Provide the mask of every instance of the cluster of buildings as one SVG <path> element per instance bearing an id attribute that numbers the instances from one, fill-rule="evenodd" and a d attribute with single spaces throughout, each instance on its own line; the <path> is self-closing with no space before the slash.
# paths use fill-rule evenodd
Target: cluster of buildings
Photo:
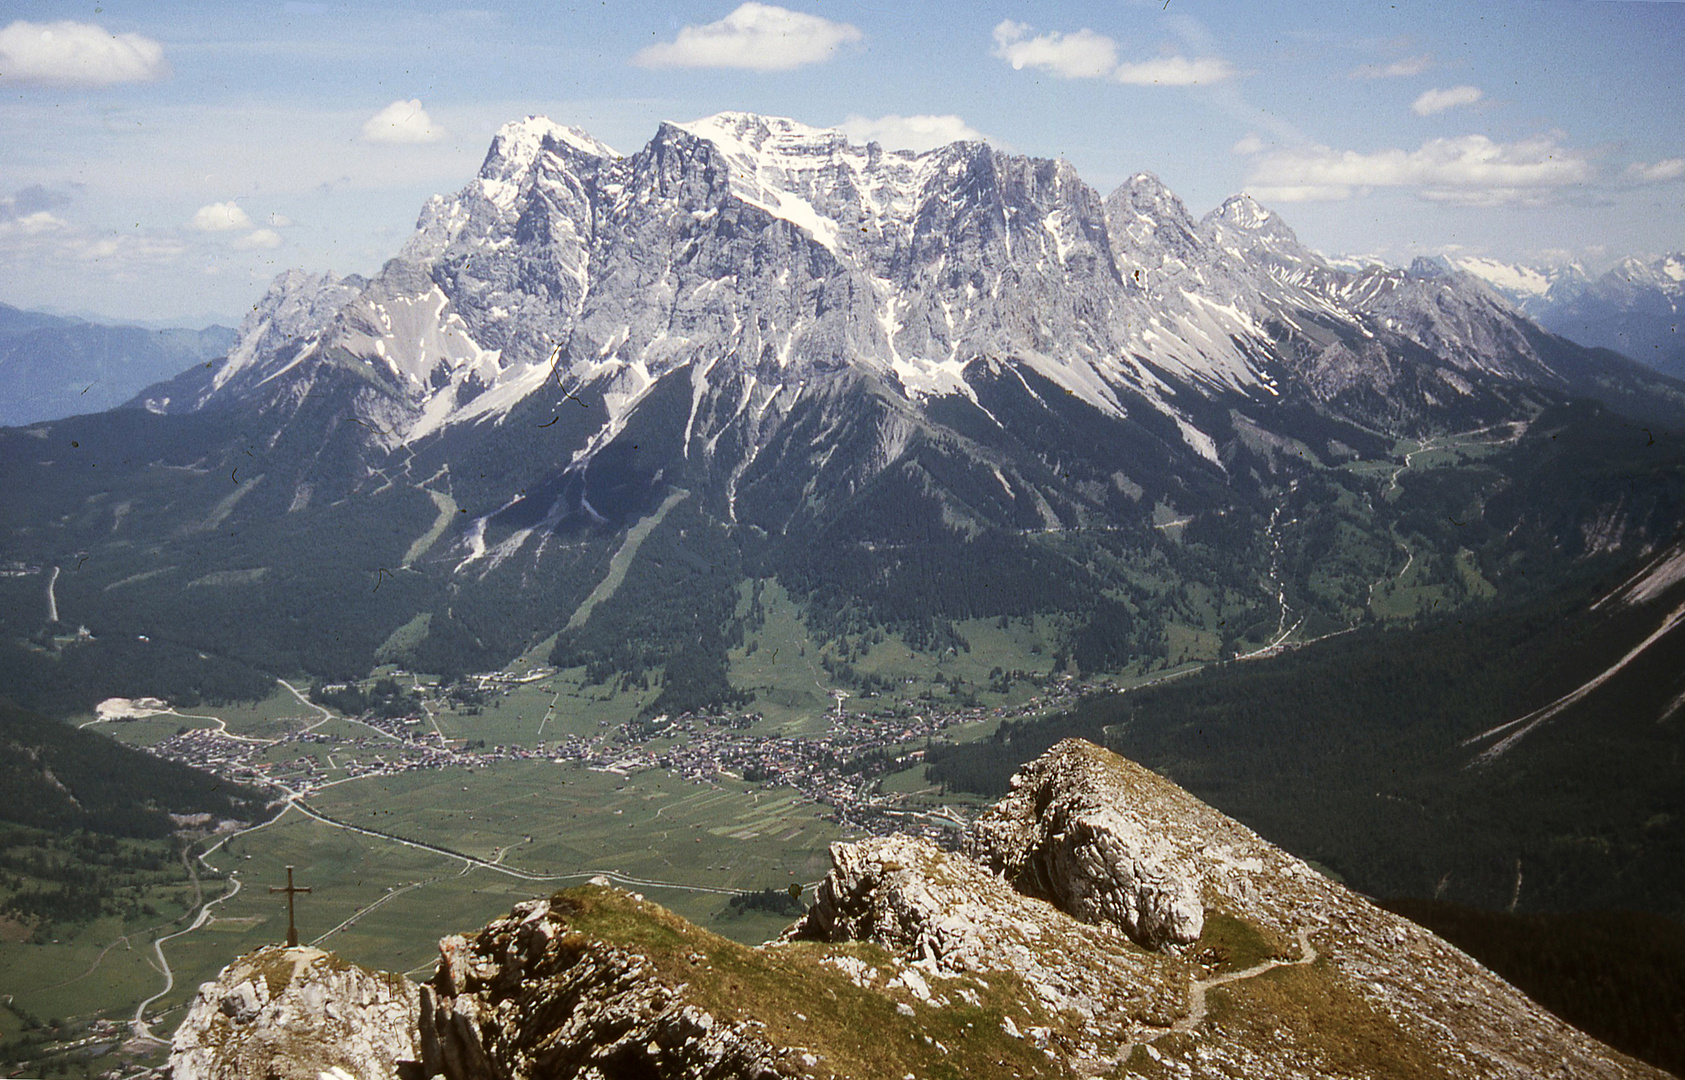
<path id="1" fill-rule="evenodd" d="M 624 774 L 660 768 L 701 783 L 727 778 L 761 786 L 794 788 L 811 801 L 828 807 L 844 829 L 865 833 L 904 831 L 945 839 L 965 823 L 943 810 L 913 810 L 904 796 L 880 790 L 883 777 L 918 766 L 931 742 L 956 725 L 1011 718 L 1068 704 L 1090 687 L 1061 676 L 1049 679 L 1041 695 L 1017 706 L 994 708 L 920 701 L 917 712 L 901 701 L 867 711 L 845 712 L 840 697 L 823 736 L 771 735 L 754 731 L 759 713 L 664 715 L 607 729 L 589 738 L 570 732 L 560 739 L 532 746 L 486 745 L 483 740 L 447 740 L 426 717 L 356 717 L 371 733 L 350 737 L 309 728 L 269 740 L 233 734 L 217 728 L 189 729 L 152 746 L 153 752 L 241 782 L 277 787 L 302 797 L 331 782 L 419 770 L 483 766 L 499 761 L 536 759 L 579 763 L 591 769 Z M 520 675 L 500 673 L 471 677 L 479 693 L 494 694 L 556 674 L 541 667 Z"/>

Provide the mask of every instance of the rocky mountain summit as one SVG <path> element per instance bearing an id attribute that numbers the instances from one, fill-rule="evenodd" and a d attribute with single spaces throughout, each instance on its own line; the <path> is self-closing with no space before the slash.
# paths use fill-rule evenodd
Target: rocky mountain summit
<path id="1" fill-rule="evenodd" d="M 170 1058 L 171 1080 L 316 1080 L 320 1077 L 369 1079 L 396 1076 L 398 1062 L 417 1058 L 418 999 L 415 986 L 399 975 L 368 971 L 317 948 L 270 946 L 243 957 L 223 970 L 216 981 L 203 984 L 173 1038 Z"/>
<path id="2" fill-rule="evenodd" d="M 778 941 L 750 949 L 694 927 L 639 897 L 596 884 L 526 903 L 473 935 L 445 938 L 436 975 L 418 991 L 419 1013 L 357 1004 L 379 997 L 305 962 L 291 982 L 322 1000 L 321 1015 L 348 1019 L 350 1044 L 395 1048 L 360 1056 L 355 1064 L 312 1057 L 319 1020 L 265 1012 L 255 969 L 285 959 L 278 951 L 240 961 L 202 991 L 171 1056 L 178 1076 L 255 1075 L 315 1077 L 308 1069 L 339 1068 L 361 1080 L 414 1075 L 480 1080 L 550 1077 L 669 1078 L 1088 1076 L 1413 1077 L 1662 1077 L 1560 1022 L 1453 947 L 1356 896 L 1154 774 L 1083 741 L 1067 740 L 1022 770 L 1009 796 L 979 819 L 960 854 L 900 835 L 837 845 L 813 907 Z M 407 1046 L 417 1048 L 410 1065 L 391 1062 Z"/>

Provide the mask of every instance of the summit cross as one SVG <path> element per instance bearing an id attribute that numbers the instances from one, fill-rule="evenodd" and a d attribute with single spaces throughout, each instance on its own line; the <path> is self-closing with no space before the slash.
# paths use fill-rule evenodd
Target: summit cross
<path id="1" fill-rule="evenodd" d="M 293 866 L 288 864 L 285 868 L 287 873 L 287 883 L 286 887 L 270 886 L 268 891 L 272 894 L 279 893 L 286 893 L 288 905 L 288 922 L 287 943 L 288 947 L 296 947 L 298 943 L 298 937 L 294 916 L 294 898 L 297 893 L 311 893 L 311 887 L 296 887 L 293 882 Z"/>

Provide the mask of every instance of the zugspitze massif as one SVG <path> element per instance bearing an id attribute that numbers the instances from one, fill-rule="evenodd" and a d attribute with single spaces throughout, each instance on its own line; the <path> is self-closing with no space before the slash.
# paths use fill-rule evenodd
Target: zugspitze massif
<path id="1" fill-rule="evenodd" d="M 7 556 L 0 582 L 0 646 L 23 814 L 152 844 L 179 896 L 106 889 L 89 910 L 152 926 L 164 990 L 119 1004 L 137 1047 L 180 1005 L 173 1076 L 230 1078 L 1164 1075 L 1401 1076 L 1658 1075 L 1562 1022 L 1461 952 L 1344 888 L 1518 910 L 1677 910 L 1685 845 L 1676 776 L 1685 600 L 1685 386 L 1623 356 L 1548 333 L 1465 259 L 1353 267 L 1308 250 L 1279 215 L 1241 194 L 1198 219 L 1149 172 L 1103 195 L 1068 165 L 965 140 L 915 154 L 782 119 L 735 112 L 660 128 L 635 154 L 536 116 L 504 125 L 468 186 L 426 202 L 410 240 L 371 278 L 289 269 L 251 309 L 232 347 L 111 411 L 0 430 Z M 1568 1004 L 1616 1016 L 1667 1001 L 1642 991 Z M 276 937 L 279 890 L 296 949 L 252 949 Z M 1622 1050 L 1660 1055 L 1641 1022 Z M 94 963 L 139 963 L 102 941 Z M 111 731 L 151 755 L 112 756 Z M 78 858 L 121 862 L 91 840 Z"/>
<path id="2" fill-rule="evenodd" d="M 351 678 L 386 660 L 448 674 L 489 669 L 542 644 L 553 662 L 639 691 L 650 714 L 750 699 L 741 661 L 767 608 L 762 586 L 796 602 L 807 630 L 828 643 L 826 677 L 870 690 L 853 661 L 887 637 L 920 654 L 966 648 L 966 619 L 1032 620 L 1019 652 L 1085 673 L 1225 656 L 1344 628 L 1370 616 L 1376 582 L 1405 557 L 1363 468 L 1388 468 L 1396 438 L 1474 431 L 1507 447 L 1544 411 L 1586 394 L 1640 415 L 1678 414 L 1679 387 L 1629 362 L 1547 335 L 1478 281 L 1437 264 L 1341 271 L 1299 244 L 1285 221 L 1242 194 L 1199 220 L 1147 172 L 1102 197 L 1066 165 L 962 141 L 926 153 L 892 152 L 783 119 L 728 113 L 687 124 L 663 124 L 645 148 L 623 157 L 583 132 L 533 117 L 504 126 L 469 186 L 425 205 L 413 238 L 373 279 L 286 272 L 249 315 L 229 356 L 145 392 L 136 403 L 168 422 L 109 419 L 71 453 L 105 452 L 97 480 L 138 487 L 90 518 L 80 478 L 66 485 L 59 439 L 8 435 L 11 458 L 42 468 L 26 524 L 45 545 L 88 554 L 61 594 L 96 596 L 102 627 L 156 636 L 263 668 Z M 1502 501 L 1451 545 L 1494 557 L 1544 543 L 1568 553 L 1651 548 L 1672 528 L 1644 499 L 1550 509 Z M 1441 559 L 1421 570 L 1462 596 L 1483 586 Z M 196 581 L 194 615 L 182 618 L 175 597 Z"/>

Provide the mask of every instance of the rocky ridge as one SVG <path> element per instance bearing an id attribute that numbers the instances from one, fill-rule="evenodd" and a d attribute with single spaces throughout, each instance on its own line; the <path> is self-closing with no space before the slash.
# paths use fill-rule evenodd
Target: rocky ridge
<path id="1" fill-rule="evenodd" d="M 270 946 L 243 957 L 224 969 L 215 981 L 203 984 L 171 1041 L 170 1071 L 171 1080 L 317 1080 L 324 1076 L 362 1080 L 397 1076 L 398 1062 L 417 1058 L 418 1001 L 416 987 L 400 975 L 370 971 L 316 948 Z"/>
<path id="2" fill-rule="evenodd" d="M 1388 1077 L 1662 1077 L 1561 1023 L 1455 948 L 1366 902 L 1159 777 L 1090 744 L 1068 739 L 1020 772 L 1008 797 L 981 818 L 961 855 L 901 835 L 833 846 L 833 865 L 808 913 L 778 941 L 750 949 L 700 930 L 636 896 L 594 885 L 527 903 L 473 935 L 445 938 L 436 975 L 421 989 L 419 1017 L 404 1034 L 419 1048 L 419 1073 L 457 1080 L 643 1077 L 1117 1076 Z M 173 1060 L 221 1076 L 198 1049 L 245 1010 L 232 967 L 184 1022 Z M 247 1060 L 288 1037 L 261 1024 L 243 1029 L 258 1051 L 224 1038 L 221 1054 Z M 395 1075 L 371 1066 L 358 1080 Z M 398 1018 L 371 1014 L 376 1027 Z"/>

